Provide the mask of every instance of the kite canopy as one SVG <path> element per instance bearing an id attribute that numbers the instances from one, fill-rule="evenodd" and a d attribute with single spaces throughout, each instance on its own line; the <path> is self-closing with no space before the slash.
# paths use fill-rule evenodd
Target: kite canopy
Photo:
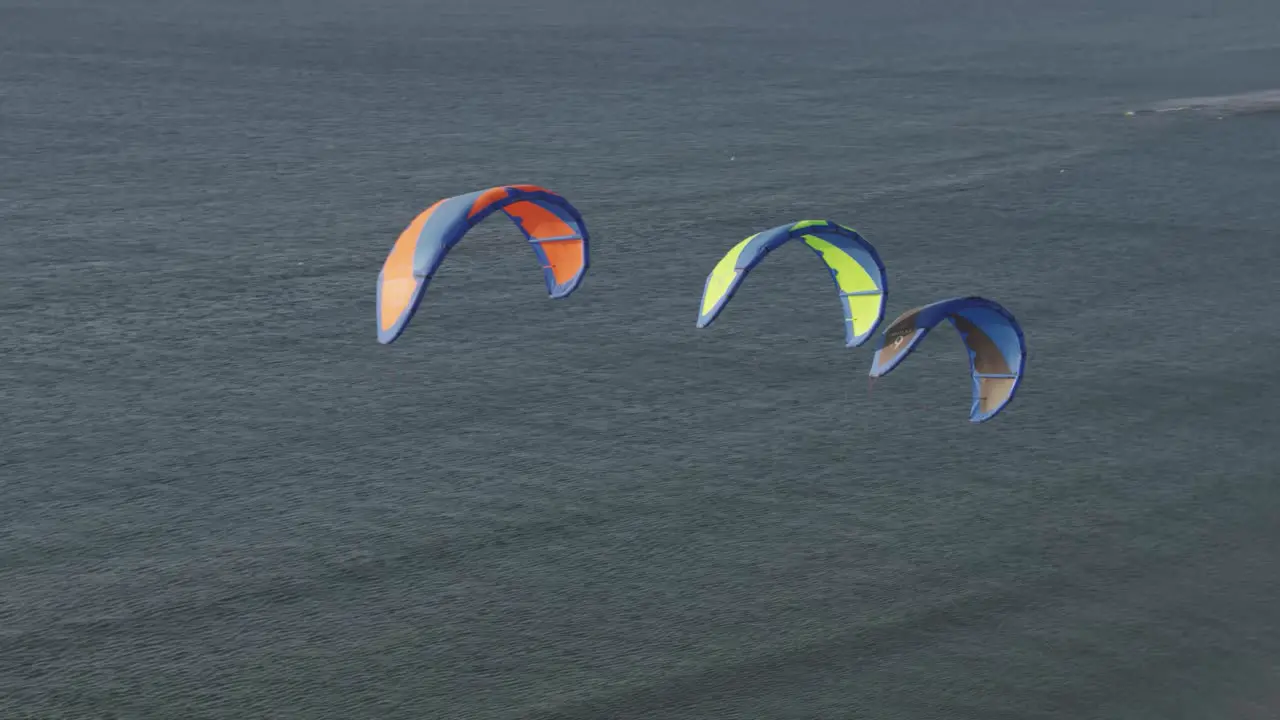
<path id="1" fill-rule="evenodd" d="M 402 333 L 414 314 L 432 277 L 449 251 L 472 228 L 496 211 L 502 210 L 526 236 L 543 268 L 547 289 L 551 298 L 565 298 L 578 287 L 588 267 L 588 232 L 581 215 L 567 200 L 551 191 L 534 185 L 510 185 L 495 187 L 441 200 L 418 215 L 399 237 L 384 264 L 378 279 L 377 304 L 378 340 L 385 345 L 391 343 Z"/>
<path id="2" fill-rule="evenodd" d="M 968 351 L 973 382 L 973 402 L 970 414 L 971 422 L 980 423 L 992 418 L 1011 402 L 1025 368 L 1026 348 L 1022 330 L 1013 315 L 993 301 L 978 297 L 962 297 L 949 299 L 909 310 L 894 320 L 882 335 L 880 345 L 874 355 L 870 376 L 875 378 L 887 375 L 909 355 L 933 327 L 944 320 L 949 320 L 958 331 Z"/>
<path id="3" fill-rule="evenodd" d="M 853 230 L 833 222 L 822 220 L 805 220 L 792 224 L 782 225 L 747 238 L 729 250 L 707 277 L 697 324 L 700 329 L 709 326 L 734 294 L 747 275 L 769 252 L 793 239 L 800 239 L 825 262 L 837 288 L 844 309 L 847 347 L 857 347 L 868 339 L 882 320 L 887 288 L 885 268 L 874 247 Z"/>

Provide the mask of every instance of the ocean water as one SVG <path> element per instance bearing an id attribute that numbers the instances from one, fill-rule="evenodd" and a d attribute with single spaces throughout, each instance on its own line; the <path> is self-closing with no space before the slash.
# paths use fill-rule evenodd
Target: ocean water
<path id="1" fill-rule="evenodd" d="M 1203 719 L 1280 717 L 1280 388 L 1276 385 L 1280 113 L 1127 115 L 1126 109 L 1280 88 L 1280 4 L 1270 1 L 795 0 L 382 2 L 270 0 L 0 0 L 0 718 L 746 718 Z M 824 268 L 800 246 L 771 254 L 709 330 L 693 328 L 705 273 L 740 238 L 783 222 L 818 217 L 857 227 L 879 250 L 889 271 L 888 315 L 955 294 L 981 294 L 1005 304 L 1025 325 L 1030 363 L 1017 400 L 990 424 L 968 424 L 969 386 L 961 343 L 940 330 L 893 375 L 867 386 L 871 348 L 844 349 L 839 306 Z M 374 279 L 399 230 L 436 198 L 521 181 L 554 188 L 584 212 L 593 237 L 592 270 L 573 297 L 552 302 L 520 234 L 498 218 L 476 229 L 450 256 L 408 332 L 392 347 L 375 342 Z"/>

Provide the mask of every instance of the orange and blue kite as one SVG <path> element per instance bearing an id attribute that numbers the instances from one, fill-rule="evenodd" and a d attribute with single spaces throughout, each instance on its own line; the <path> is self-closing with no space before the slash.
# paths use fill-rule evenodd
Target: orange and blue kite
<path id="1" fill-rule="evenodd" d="M 1020 326 L 1012 314 L 996 302 L 979 297 L 958 297 L 911 309 L 905 312 L 892 322 L 883 334 L 869 374 L 873 378 L 883 377 L 897 367 L 916 347 L 933 327 L 947 319 L 957 329 L 968 352 L 972 382 L 971 422 L 979 423 L 987 421 L 1003 410 L 1012 400 L 1024 373 L 1027 355 L 1024 335 Z"/>
<path id="2" fill-rule="evenodd" d="M 429 282 L 449 251 L 475 226 L 496 211 L 502 210 L 524 234 L 543 268 L 548 293 L 552 299 L 565 298 L 578 287 L 588 268 L 588 231 L 582 216 L 565 198 L 547 189 L 532 185 L 500 186 L 440 200 L 417 216 L 399 237 L 383 265 L 377 284 L 378 341 L 388 345 L 400 336 L 418 308 Z"/>
<path id="3" fill-rule="evenodd" d="M 838 291 L 844 313 L 846 347 L 858 347 L 872 335 L 882 319 L 887 292 L 887 278 L 884 266 L 875 248 L 854 230 L 827 220 L 805 220 L 776 227 L 746 238 L 728 251 L 707 276 L 697 323 L 698 328 L 708 327 L 723 309 L 747 275 L 768 253 L 794 239 L 800 239 L 825 262 Z"/>

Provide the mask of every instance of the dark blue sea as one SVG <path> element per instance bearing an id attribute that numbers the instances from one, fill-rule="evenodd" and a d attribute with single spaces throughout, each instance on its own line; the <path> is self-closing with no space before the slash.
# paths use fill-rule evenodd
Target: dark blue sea
<path id="1" fill-rule="evenodd" d="M 1246 111 L 1239 98 L 1280 88 L 1280 3 L 1273 0 L 683 0 L 378 0 L 0 0 L 0 717 L 49 719 L 776 720 L 1261 720 L 1280 716 L 1280 103 Z M 1013 404 L 988 424 L 969 424 L 969 368 L 955 331 L 940 327 L 898 371 L 868 387 L 871 347 L 845 349 L 839 302 L 825 268 L 805 247 L 783 247 L 756 269 L 711 329 L 694 328 L 704 278 L 723 252 L 758 230 L 813 217 L 855 226 L 879 251 L 889 272 L 888 316 L 956 294 L 991 297 L 1019 317 L 1028 341 L 1027 375 Z M 585 216 L 592 235 L 592 269 L 571 298 L 549 301 L 534 255 L 502 217 L 481 225 L 451 253 L 407 333 L 390 347 L 376 342 L 375 280 L 394 239 L 419 211 L 441 198 L 504 183 L 537 183 L 565 195 Z M 1125 115 L 1209 95 L 1210 107 Z"/>

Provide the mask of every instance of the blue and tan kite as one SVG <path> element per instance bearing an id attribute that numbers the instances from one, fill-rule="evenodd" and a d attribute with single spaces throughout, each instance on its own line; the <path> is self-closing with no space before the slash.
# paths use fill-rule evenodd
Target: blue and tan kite
<path id="1" fill-rule="evenodd" d="M 887 292 L 887 279 L 884 266 L 875 248 L 854 230 L 827 220 L 806 220 L 779 226 L 746 238 L 728 251 L 707 277 L 697 323 L 698 328 L 708 327 L 723 309 L 748 274 L 768 253 L 794 239 L 800 240 L 814 251 L 825 263 L 835 283 L 844 313 L 846 347 L 858 347 L 872 335 L 882 319 Z"/>
<path id="2" fill-rule="evenodd" d="M 1024 335 L 1017 321 L 1011 313 L 996 302 L 979 297 L 959 297 L 945 300 L 906 311 L 891 323 L 882 335 L 869 373 L 871 378 L 883 377 L 896 368 L 918 345 L 933 327 L 945 320 L 950 321 L 959 333 L 967 349 L 972 379 L 972 403 L 969 420 L 975 423 L 985 422 L 999 413 L 1012 401 L 1025 369 L 1027 355 Z"/>
<path id="3" fill-rule="evenodd" d="M 547 189 L 533 185 L 508 185 L 495 187 L 441 200 L 419 214 L 401 234 L 383 265 L 377 284 L 377 318 L 379 343 L 388 344 L 396 340 L 405 329 L 419 305 L 429 282 L 449 251 L 474 227 L 494 212 L 503 211 L 525 235 L 542 267 L 548 292 L 552 299 L 565 298 L 578 287 L 588 268 L 588 231 L 580 213 L 563 197 Z"/>

